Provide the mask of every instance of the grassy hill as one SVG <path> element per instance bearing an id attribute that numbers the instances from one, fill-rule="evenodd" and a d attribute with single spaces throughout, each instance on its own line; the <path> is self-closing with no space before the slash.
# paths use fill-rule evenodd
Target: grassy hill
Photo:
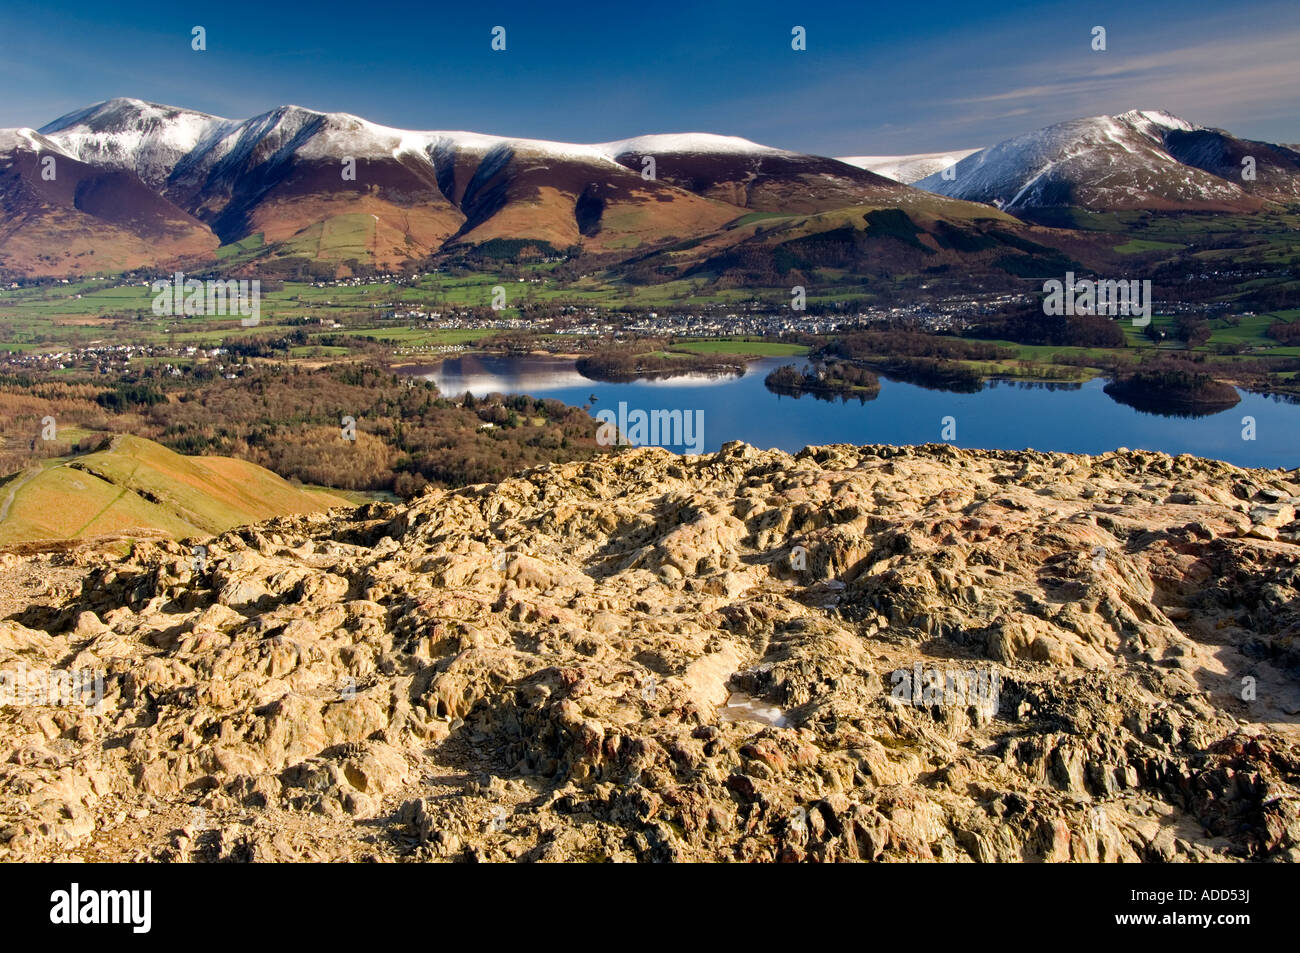
<path id="1" fill-rule="evenodd" d="M 8 477 L 0 486 L 0 546 L 39 540 L 66 540 L 105 535 L 163 535 L 175 538 L 212 535 L 242 524 L 286 514 L 321 510 L 349 504 L 343 497 L 295 486 L 268 470 L 246 461 L 222 457 L 185 457 L 145 438 L 117 436 L 108 449 L 90 454 L 47 461 L 40 466 Z"/>

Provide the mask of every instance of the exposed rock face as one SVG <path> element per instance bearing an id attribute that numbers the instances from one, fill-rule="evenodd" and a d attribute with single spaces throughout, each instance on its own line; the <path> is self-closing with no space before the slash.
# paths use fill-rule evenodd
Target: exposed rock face
<path id="1" fill-rule="evenodd" d="M 715 455 L 684 458 L 649 449 L 525 472 L 505 482 L 430 495 L 407 507 L 384 505 L 276 520 L 211 539 L 200 567 L 184 545 L 144 542 L 125 558 L 93 552 L 9 560 L 8 620 L 0 624 L 0 669 L 103 671 L 101 706 L 14 704 L 0 710 L 0 856 L 6 859 L 891 860 L 1295 860 L 1300 858 L 1300 750 L 1297 746 L 1300 535 L 1297 474 L 1126 451 L 1099 457 L 929 448 L 813 447 L 795 456 L 731 444 Z M 42 595 L 23 595 L 24 578 L 38 580 Z"/>

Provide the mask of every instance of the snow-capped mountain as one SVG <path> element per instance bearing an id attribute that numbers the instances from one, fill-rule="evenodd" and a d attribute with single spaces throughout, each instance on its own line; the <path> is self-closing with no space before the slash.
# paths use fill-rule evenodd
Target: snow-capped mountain
<path id="1" fill-rule="evenodd" d="M 0 267 L 14 274 L 50 274 L 121 271 L 165 259 L 211 256 L 219 243 L 209 228 L 146 185 L 132 169 L 114 163 L 94 164 L 81 161 L 67 146 L 31 129 L 0 130 Z"/>
<path id="2" fill-rule="evenodd" d="M 155 188 L 161 187 L 181 159 L 213 143 L 235 126 L 231 121 L 199 112 L 126 98 L 116 98 L 69 113 L 42 127 L 42 134 L 82 161 L 102 166 L 132 170 L 147 184 Z"/>
<path id="3" fill-rule="evenodd" d="M 864 169 L 901 183 L 911 184 L 940 171 L 981 150 L 977 149 L 962 149 L 946 152 L 888 156 L 860 156 L 840 157 L 838 161 Z"/>
<path id="4" fill-rule="evenodd" d="M 796 239 L 810 245 L 827 228 L 839 236 L 816 255 L 855 262 L 870 247 L 876 262 L 902 261 L 900 241 L 918 255 L 985 245 L 960 234 L 984 221 L 1015 227 L 1016 219 L 987 207 L 993 203 L 1025 218 L 1059 207 L 1248 210 L 1300 196 L 1300 154 L 1285 147 L 1250 142 L 1158 112 L 1140 111 L 1062 123 L 982 150 L 842 160 L 765 146 L 742 138 L 700 132 L 646 135 L 608 142 L 579 144 L 456 131 L 416 131 L 384 126 L 353 115 L 285 105 L 243 121 L 134 99 L 114 99 L 74 111 L 41 128 L 0 131 L 0 270 L 51 275 L 210 255 L 216 247 L 250 239 L 259 261 L 292 275 L 357 263 L 386 267 L 502 241 L 553 255 L 576 246 L 607 261 L 647 261 L 667 249 L 686 247 L 762 270 L 763 244 Z M 1247 155 L 1259 161 L 1259 179 L 1239 182 L 1236 169 Z M 751 212 L 776 213 L 785 224 L 756 226 Z M 667 253 L 655 276 L 678 267 L 680 252 Z M 60 172 L 56 180 L 42 179 L 41 168 L 53 156 Z M 846 230 L 871 234 L 842 249 Z M 931 238 L 902 240 L 917 227 Z M 940 175 L 953 158 L 952 179 Z"/>
<path id="5" fill-rule="evenodd" d="M 354 115 L 283 106 L 243 121 L 132 99 L 113 99 L 65 115 L 39 130 L 40 144 L 97 168 L 129 173 L 176 208 L 206 224 L 224 244 L 260 233 L 266 244 L 286 243 L 320 258 L 333 252 L 322 246 L 321 222 L 337 222 L 328 232 L 361 236 L 344 251 L 388 263 L 433 254 L 450 243 L 475 244 L 494 239 L 534 239 L 557 249 L 582 244 L 592 251 L 622 251 L 709 233 L 753 210 L 809 214 L 849 206 L 935 206 L 936 200 L 878 175 L 835 160 L 761 145 L 741 138 L 705 133 L 656 134 L 594 144 L 567 143 L 456 131 L 416 131 L 383 126 Z"/>
<path id="6" fill-rule="evenodd" d="M 1010 139 L 975 153 L 958 162 L 950 180 L 937 173 L 917 181 L 915 186 L 946 196 L 993 204 L 1012 212 L 1075 206 L 1091 210 L 1152 209 L 1194 209 L 1234 211 L 1257 209 L 1262 204 L 1236 183 L 1180 161 L 1167 147 L 1168 138 L 1202 132 L 1200 127 L 1163 111 L 1135 110 L 1119 115 L 1070 120 Z"/>
<path id="7" fill-rule="evenodd" d="M 499 136 L 465 131 L 416 131 L 383 126 L 350 114 L 321 112 L 294 105 L 282 106 L 241 122 L 198 112 L 126 98 L 116 98 L 72 112 L 46 125 L 39 132 L 85 160 L 136 169 L 145 181 L 161 182 L 185 159 L 189 168 L 211 166 L 222 160 L 248 153 L 258 143 L 292 144 L 302 158 L 331 158 L 345 155 L 368 158 L 398 157 L 404 154 L 429 156 L 450 149 L 484 154 L 503 147 L 533 155 L 608 164 L 630 155 L 679 153 L 749 155 L 776 154 L 799 155 L 739 138 L 705 133 L 656 134 L 597 144 L 581 144 Z"/>
<path id="8" fill-rule="evenodd" d="M 1293 202 L 1300 198 L 1300 148 L 1238 138 L 1218 129 L 1197 128 L 1190 130 L 1167 130 L 1163 137 L 1166 150 L 1179 161 L 1233 182 L 1253 196 L 1278 202 Z"/>
<path id="9" fill-rule="evenodd" d="M 179 168 L 187 178 L 222 165 L 236 165 L 258 152 L 263 161 L 286 148 L 302 159 L 351 157 L 373 159 L 414 155 L 428 160 L 437 154 L 455 151 L 483 154 L 504 148 L 529 155 L 605 165 L 618 164 L 620 158 L 650 154 L 799 155 L 734 137 L 701 133 L 648 135 L 600 144 L 581 144 L 500 136 L 464 131 L 416 131 L 383 126 L 347 113 L 326 113 L 288 104 L 242 122 L 134 99 L 117 98 L 67 114 L 40 129 L 41 136 L 83 160 L 135 170 L 145 182 L 160 186 Z"/>
<path id="10" fill-rule="evenodd" d="M 346 157 L 372 162 L 405 164 L 409 173 L 427 172 L 446 185 L 450 170 L 472 166 L 478 176 L 503 164 L 536 169 L 543 164 L 562 179 L 577 169 L 605 177 L 622 168 L 640 174 L 649 155 L 656 160 L 654 179 L 710 199 L 752 210 L 816 211 L 845 205 L 888 202 L 901 196 L 894 182 L 835 160 L 765 146 L 742 138 L 704 133 L 656 134 L 597 144 L 581 144 L 505 137 L 462 131 L 417 131 L 386 127 L 349 114 L 320 112 L 286 105 L 241 122 L 129 99 L 116 99 L 67 115 L 44 127 L 41 132 L 85 161 L 130 168 L 185 207 L 200 206 L 212 214 L 249 179 L 264 186 L 285 163 L 339 162 Z"/>
<path id="11" fill-rule="evenodd" d="M 682 133 L 678 134 L 652 134 L 601 144 L 593 147 L 612 159 L 633 155 L 686 154 L 725 154 L 748 155 L 773 154 L 800 155 L 797 153 L 762 145 L 743 138 L 705 133 Z"/>
<path id="12" fill-rule="evenodd" d="M 383 126 L 349 114 L 320 112 L 289 104 L 241 122 L 131 99 L 116 99 L 74 112 L 42 128 L 47 139 L 86 162 L 132 171 L 171 201 L 203 220 L 227 243 L 260 231 L 268 243 L 286 241 L 321 222 L 342 215 L 365 215 L 373 221 L 363 252 L 388 260 L 432 253 L 453 237 L 479 241 L 495 237 L 534 238 L 563 246 L 581 240 L 585 231 L 593 234 L 604 205 L 630 199 L 627 190 L 640 180 L 612 157 L 622 144 L 586 145 L 503 137 L 457 131 L 413 131 Z M 657 210 L 678 206 L 677 217 L 714 228 L 739 214 L 651 181 L 637 188 L 658 195 Z M 579 223 L 574 204 L 590 189 L 585 222 Z M 532 215 L 521 214 L 522 204 L 532 206 Z M 657 229 L 652 221 L 644 229 L 652 236 Z"/>

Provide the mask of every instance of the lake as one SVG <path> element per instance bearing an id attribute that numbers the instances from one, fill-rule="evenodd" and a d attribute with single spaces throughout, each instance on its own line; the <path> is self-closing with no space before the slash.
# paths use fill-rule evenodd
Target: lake
<path id="1" fill-rule="evenodd" d="M 955 445 L 969 448 L 1026 449 L 1096 454 L 1123 447 L 1193 454 L 1247 466 L 1294 468 L 1300 465 L 1300 404 L 1241 391 L 1241 402 L 1229 410 L 1197 418 L 1172 417 L 1141 412 L 1116 402 L 1103 392 L 1104 378 L 1073 387 L 993 380 L 977 393 L 961 394 L 928 389 L 882 376 L 879 397 L 866 403 L 776 395 L 765 389 L 764 378 L 774 367 L 805 363 L 801 358 L 767 358 L 750 363 L 744 375 L 718 378 L 697 375 L 622 383 L 599 383 L 581 376 L 570 359 L 539 355 L 512 357 L 467 353 L 433 365 L 403 368 L 403 372 L 435 381 L 443 395 L 527 394 L 617 413 L 620 402 L 631 410 L 702 411 L 704 452 L 714 451 L 727 441 L 739 439 L 758 447 L 796 451 L 808 445 L 839 443 L 916 444 L 941 441 L 945 416 L 955 420 Z M 1254 417 L 1255 440 L 1243 439 L 1243 417 Z"/>

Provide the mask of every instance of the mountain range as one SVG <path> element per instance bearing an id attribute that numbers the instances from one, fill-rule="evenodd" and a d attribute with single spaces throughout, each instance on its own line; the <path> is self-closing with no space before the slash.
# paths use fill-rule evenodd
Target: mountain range
<path id="1" fill-rule="evenodd" d="M 991 263 L 1036 254 L 1044 236 L 1025 223 L 1060 224 L 1039 214 L 1062 208 L 1254 212 L 1300 198 L 1300 154 L 1288 147 L 1244 140 L 1152 110 L 1067 122 L 979 150 L 914 156 L 829 158 L 770 147 L 739 138 L 701 133 L 645 136 L 601 144 L 573 144 L 459 132 L 402 130 L 350 115 L 283 106 L 243 122 L 133 99 L 112 99 L 68 114 L 39 129 L 0 130 L 0 274 L 19 276 L 103 273 L 184 263 L 216 263 L 287 276 L 346 274 L 361 266 L 390 269 L 447 256 L 581 253 L 597 265 L 621 267 L 648 282 L 695 273 L 766 273 L 830 259 L 850 268 L 911 268 L 922 258 L 965 256 L 983 250 Z M 1239 181 L 1242 157 L 1256 162 L 1255 180 Z"/>

